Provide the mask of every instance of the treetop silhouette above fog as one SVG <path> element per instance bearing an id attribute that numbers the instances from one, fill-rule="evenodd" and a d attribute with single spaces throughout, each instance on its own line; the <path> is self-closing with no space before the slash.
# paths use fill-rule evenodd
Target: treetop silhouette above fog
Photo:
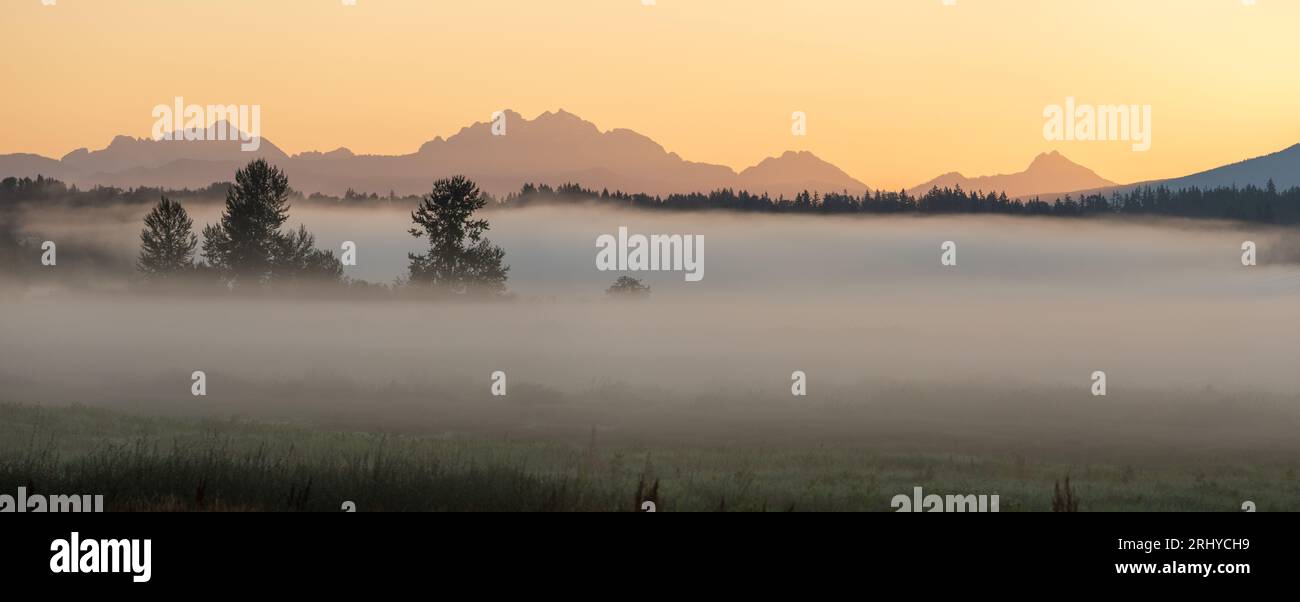
<path id="1" fill-rule="evenodd" d="M 415 226 L 408 231 L 414 237 L 427 239 L 429 250 L 426 254 L 408 254 L 410 285 L 425 287 L 441 293 L 460 295 L 469 293 L 495 295 L 503 294 L 509 266 L 503 266 L 504 251 L 482 236 L 490 227 L 486 220 L 473 218 L 475 213 L 486 206 L 488 200 L 475 183 L 462 176 L 434 181 L 431 192 L 423 197 L 411 217 Z"/>
<path id="2" fill-rule="evenodd" d="M 194 255 L 198 242 L 192 228 L 194 223 L 182 205 L 163 196 L 159 202 L 144 219 L 145 228 L 141 233 L 141 251 L 136 265 L 147 280 L 162 280 L 194 269 Z"/>
<path id="3" fill-rule="evenodd" d="M 294 196 L 285 173 L 261 158 L 236 171 L 234 183 L 226 187 L 224 209 L 218 222 L 203 228 L 202 257 L 196 261 L 195 252 L 200 242 L 193 230 L 193 221 L 182 204 L 163 194 L 144 218 L 140 250 L 135 267 L 145 281 L 182 283 L 219 282 L 232 289 L 300 282 L 341 284 L 356 289 L 385 289 L 389 288 L 343 277 L 343 263 L 333 252 L 315 248 L 315 237 L 302 224 L 296 229 L 283 229 L 290 216 L 290 198 Z M 461 175 L 435 181 L 430 193 L 421 197 L 411 217 L 414 226 L 407 231 L 414 237 L 428 239 L 428 253 L 411 255 L 406 290 L 426 290 L 441 295 L 463 296 L 470 294 L 498 297 L 505 295 L 508 266 L 503 264 L 505 252 L 484 237 L 490 224 L 474 215 L 491 201 L 475 183 Z M 0 238 L 0 260 L 16 257 L 27 248 L 12 217 L 18 207 L 53 206 L 69 199 L 68 206 L 80 206 L 79 195 L 137 202 L 138 192 L 121 195 L 103 188 L 82 192 L 49 178 L 0 180 Z"/>
<path id="4" fill-rule="evenodd" d="M 204 227 L 203 251 L 209 265 L 216 270 L 231 284 L 243 285 L 308 278 L 338 280 L 342 275 L 342 266 L 332 252 L 314 249 L 315 238 L 302 226 L 284 233 L 280 230 L 289 217 L 289 181 L 280 169 L 259 158 L 236 172 L 235 182 L 227 193 L 224 211 L 218 224 Z"/>

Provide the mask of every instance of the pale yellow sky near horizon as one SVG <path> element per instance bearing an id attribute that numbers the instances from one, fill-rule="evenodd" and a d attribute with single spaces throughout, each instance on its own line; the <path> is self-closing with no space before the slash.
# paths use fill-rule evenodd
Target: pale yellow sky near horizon
<path id="1" fill-rule="evenodd" d="M 353 7 L 336 0 L 60 0 L 52 7 L 35 0 L 0 0 L 6 35 L 0 37 L 0 77 L 8 84 L 0 97 L 0 153 L 31 152 L 57 158 L 78 147 L 103 148 L 115 135 L 150 136 L 153 107 L 181 96 L 190 104 L 261 104 L 263 136 L 289 153 L 347 147 L 360 154 L 403 154 L 508 107 L 527 116 L 563 108 L 607 130 L 628 127 L 687 159 L 744 168 L 788 150 L 809 150 L 871 186 L 897 190 L 954 170 L 971 176 L 1020 171 L 1039 153 L 1056 150 L 1117 183 L 1173 177 L 1276 151 L 1300 141 L 1300 0 L 1150 0 L 957 0 L 954 7 L 937 0 L 658 0 L 650 7 L 637 0 L 357 0 Z M 1128 142 L 1044 140 L 1044 106 L 1064 103 L 1067 96 L 1080 103 L 1152 105 L 1152 149 L 1135 153 Z M 793 110 L 808 114 L 808 136 L 794 137 L 790 129 Z"/>

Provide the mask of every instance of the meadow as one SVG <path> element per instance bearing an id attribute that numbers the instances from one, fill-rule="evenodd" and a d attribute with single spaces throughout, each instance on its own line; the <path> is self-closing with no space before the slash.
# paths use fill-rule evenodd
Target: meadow
<path id="1" fill-rule="evenodd" d="M 1079 511 L 1239 511 L 1243 500 L 1255 501 L 1260 511 L 1296 510 L 1300 492 L 1297 456 L 1188 462 L 1148 457 L 1122 463 L 1034 460 L 1019 454 L 888 453 L 850 445 L 647 445 L 605 440 L 597 431 L 572 440 L 363 432 L 295 423 L 234 419 L 155 417 L 81 406 L 58 407 L 0 404 L 0 491 L 12 492 L 22 485 L 37 493 L 104 493 L 108 511 L 338 511 L 350 500 L 361 511 L 636 511 L 646 499 L 656 500 L 658 511 L 891 511 L 890 498 L 920 485 L 928 493 L 998 493 L 1002 511 L 1052 511 L 1054 490 L 1068 476 Z"/>

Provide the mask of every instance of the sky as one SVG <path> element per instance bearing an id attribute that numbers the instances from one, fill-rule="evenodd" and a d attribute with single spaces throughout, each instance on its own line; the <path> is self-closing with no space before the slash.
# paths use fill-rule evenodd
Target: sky
<path id="1" fill-rule="evenodd" d="M 0 0 L 0 77 L 7 83 L 0 95 L 0 153 L 29 152 L 58 158 L 79 147 L 104 148 L 115 135 L 150 136 L 154 107 L 182 96 L 187 103 L 261 105 L 261 135 L 289 153 L 347 147 L 360 154 L 406 154 L 508 107 L 529 117 L 563 108 L 605 129 L 629 128 L 648 136 L 685 159 L 744 168 L 788 150 L 809 150 L 872 187 L 901 189 L 953 170 L 971 176 L 1020 171 L 1039 153 L 1056 150 L 1117 183 L 1178 176 L 1273 152 L 1300 142 L 1300 0 L 1110 0 L 924 0 L 656 0 L 649 7 L 640 0 L 355 0 L 355 7 L 338 0 L 55 0 Z M 1137 153 L 1127 141 L 1046 140 L 1043 111 L 1072 97 L 1083 105 L 1151 105 L 1151 149 Z M 807 115 L 807 136 L 794 136 L 791 127 L 795 110 Z"/>

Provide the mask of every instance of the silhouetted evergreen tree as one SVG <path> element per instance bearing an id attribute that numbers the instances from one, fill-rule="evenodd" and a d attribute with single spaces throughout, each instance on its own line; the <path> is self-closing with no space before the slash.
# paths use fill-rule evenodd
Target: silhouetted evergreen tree
<path id="1" fill-rule="evenodd" d="M 272 281 L 287 282 L 308 278 L 318 280 L 340 280 L 343 269 L 332 253 L 314 250 L 314 237 L 301 225 L 298 230 L 283 233 L 279 230 L 288 219 L 290 191 L 287 178 L 281 170 L 262 159 L 257 159 L 236 172 L 235 183 L 229 187 L 220 224 L 205 226 L 203 250 L 208 262 L 230 282 L 237 284 L 264 284 Z"/>
<path id="2" fill-rule="evenodd" d="M 193 222 L 182 205 L 163 196 L 155 207 L 144 218 L 145 227 L 141 232 L 141 249 L 136 268 L 149 280 L 165 279 L 193 269 L 194 254 L 197 244 L 197 238 L 193 232 Z"/>
<path id="3" fill-rule="evenodd" d="M 227 194 L 224 211 L 219 224 L 205 226 L 203 248 L 204 254 L 210 264 L 235 283 L 261 283 L 270 276 L 276 253 L 282 245 L 278 230 L 288 219 L 288 179 L 280 170 L 263 159 L 257 159 L 236 172 L 236 181 Z"/>

